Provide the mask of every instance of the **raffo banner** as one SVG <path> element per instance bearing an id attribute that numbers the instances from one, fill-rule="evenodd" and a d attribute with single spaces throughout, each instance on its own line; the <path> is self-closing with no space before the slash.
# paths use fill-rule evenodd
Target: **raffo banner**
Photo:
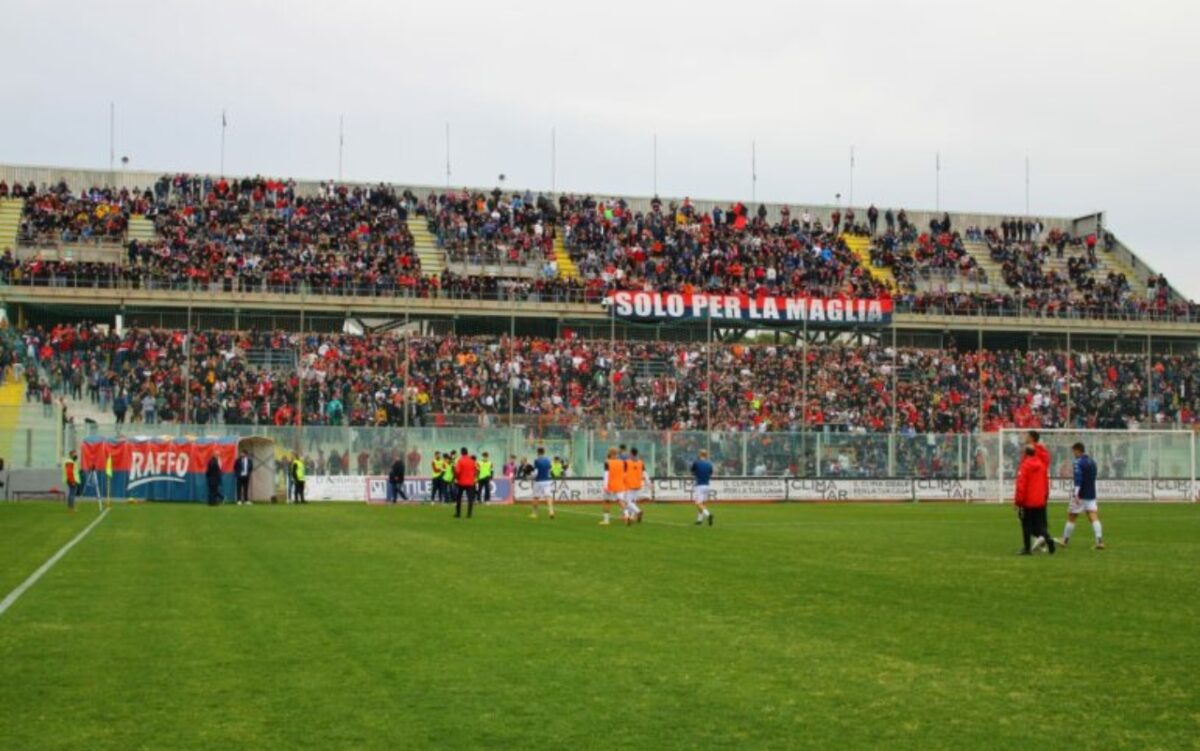
<path id="1" fill-rule="evenodd" d="M 106 498 L 186 502 L 207 502 L 207 484 L 205 473 L 210 458 L 216 456 L 222 471 L 222 495 L 231 500 L 235 492 L 233 470 L 238 444 L 238 438 L 127 437 L 123 438 L 87 437 L 81 445 L 81 468 L 85 475 L 84 495 L 89 497 L 93 494 Z M 109 484 L 106 469 L 110 457 L 112 461 L 112 478 Z"/>
<path id="2" fill-rule="evenodd" d="M 632 320 L 699 320 L 751 322 L 766 325 L 806 325 L 814 327 L 851 327 L 888 325 L 892 322 L 893 302 L 887 298 L 816 298 L 737 294 L 673 293 L 626 291 L 614 291 L 606 294 L 606 301 L 616 318 Z"/>

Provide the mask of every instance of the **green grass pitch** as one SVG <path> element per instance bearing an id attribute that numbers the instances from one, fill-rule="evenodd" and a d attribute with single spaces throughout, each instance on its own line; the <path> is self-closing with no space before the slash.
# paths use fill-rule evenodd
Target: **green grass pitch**
<path id="1" fill-rule="evenodd" d="M 1200 748 L 1200 506 L 1103 505 L 1109 551 L 1090 550 L 1090 527 L 1081 523 L 1075 547 L 1056 557 L 1017 558 L 1018 526 L 1011 509 L 993 505 L 719 506 L 714 528 L 695 528 L 690 507 L 650 507 L 642 526 L 598 528 L 596 508 L 565 509 L 556 521 L 530 521 L 522 508 L 491 507 L 459 522 L 444 508 L 314 504 L 304 507 L 119 506 L 0 618 L 0 747 L 17 751 L 49 749 L 781 749 L 814 748 L 1009 749 L 1173 749 Z M 52 504 L 0 504 L 0 596 L 5 595 L 96 516 L 94 504 L 72 517 Z M 1065 509 L 1055 506 L 1050 517 L 1058 533 Z"/>

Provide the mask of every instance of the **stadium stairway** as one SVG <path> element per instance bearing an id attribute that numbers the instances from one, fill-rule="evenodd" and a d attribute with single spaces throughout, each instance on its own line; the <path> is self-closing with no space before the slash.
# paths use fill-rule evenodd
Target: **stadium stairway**
<path id="1" fill-rule="evenodd" d="M 0 252 L 15 247 L 25 200 L 21 198 L 6 198 L 0 200 Z"/>
<path id="2" fill-rule="evenodd" d="M 429 230 L 424 217 L 413 215 L 407 221 L 407 226 L 414 239 L 414 249 L 419 257 L 422 275 L 436 275 L 440 276 L 446 267 L 445 254 L 442 249 L 438 247 L 436 238 Z"/>
<path id="3" fill-rule="evenodd" d="M 144 215 L 139 214 L 135 214 L 130 217 L 127 233 L 127 239 L 130 241 L 136 240 L 140 243 L 150 243 L 156 240 L 156 232 L 154 223 Z"/>
<path id="4" fill-rule="evenodd" d="M 0 457 L 13 457 L 13 441 L 17 434 L 16 429 L 21 422 L 22 408 L 25 386 L 20 380 L 11 380 L 0 385 Z"/>
<path id="5" fill-rule="evenodd" d="M 1112 272 L 1124 274 L 1135 296 L 1143 297 L 1147 294 L 1146 279 L 1138 276 L 1132 269 L 1113 254 L 1097 249 L 1098 267 L 1092 272 L 1097 281 L 1102 281 L 1106 275 Z M 1011 288 L 1003 282 L 1002 265 L 992 259 L 986 241 L 964 241 L 964 247 L 985 271 L 994 284 L 1005 291 L 1011 292 Z M 1068 269 L 1068 261 L 1072 256 L 1083 255 L 1079 252 L 1066 254 L 1060 259 L 1052 252 L 1043 264 L 1043 269 L 1047 271 L 1055 270 L 1065 278 L 1069 278 Z"/>
<path id="6" fill-rule="evenodd" d="M 553 249 L 558 271 L 559 278 L 570 280 L 577 280 L 581 277 L 578 269 L 568 252 L 563 241 L 563 235 L 561 231 L 556 231 L 553 244 Z"/>
<path id="7" fill-rule="evenodd" d="M 897 287 L 894 275 L 890 269 L 877 267 L 871 262 L 870 251 L 871 238 L 865 236 L 857 235 L 842 234 L 841 238 L 863 265 L 875 279 L 885 284 L 889 290 L 895 291 Z"/>

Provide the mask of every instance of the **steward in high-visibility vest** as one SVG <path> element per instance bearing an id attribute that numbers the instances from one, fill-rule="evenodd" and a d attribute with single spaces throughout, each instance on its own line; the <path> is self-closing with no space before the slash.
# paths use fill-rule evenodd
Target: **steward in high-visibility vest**
<path id="1" fill-rule="evenodd" d="M 562 479 L 564 472 L 564 467 L 559 457 L 555 457 L 552 463 L 550 472 L 553 479 Z"/>
<path id="2" fill-rule="evenodd" d="M 63 473 L 64 483 L 67 489 L 67 503 L 69 511 L 74 511 L 75 501 L 80 489 L 82 482 L 82 473 L 78 459 L 77 452 L 71 451 L 68 457 L 63 460 Z"/>
<path id="3" fill-rule="evenodd" d="M 444 470 L 444 465 L 440 450 L 435 452 L 434 457 L 431 463 L 432 475 L 430 501 L 445 500 L 444 486 L 442 478 L 442 474 Z"/>
<path id="4" fill-rule="evenodd" d="M 493 464 L 489 457 L 488 452 L 483 452 L 478 465 L 477 494 L 480 502 L 490 502 L 491 498 L 491 488 L 494 470 Z"/>
<path id="5" fill-rule="evenodd" d="M 452 451 L 446 455 L 443 466 L 442 481 L 448 489 L 455 483 L 455 477 L 454 472 L 456 453 Z"/>
<path id="6" fill-rule="evenodd" d="M 306 503 L 305 494 L 306 467 L 302 458 L 298 454 L 294 460 L 292 466 L 295 500 L 296 503 Z"/>
<path id="7" fill-rule="evenodd" d="M 106 456 L 105 471 L 106 482 L 105 486 L 107 499 L 108 498 L 111 502 L 113 469 L 113 459 L 111 454 Z"/>

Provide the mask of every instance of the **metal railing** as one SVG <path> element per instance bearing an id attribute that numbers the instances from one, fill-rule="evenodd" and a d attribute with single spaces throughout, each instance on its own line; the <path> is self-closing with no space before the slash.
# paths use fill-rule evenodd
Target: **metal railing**
<path id="1" fill-rule="evenodd" d="M 703 432 L 644 430 L 575 429 L 549 434 L 525 426 L 465 427 L 234 426 L 229 425 L 136 425 L 68 426 L 63 450 L 76 449 L 85 436 L 200 437 L 261 437 L 273 440 L 280 451 L 305 453 L 311 474 L 326 474 L 335 452 L 334 474 L 357 474 L 361 461 L 369 474 L 384 473 L 396 455 L 418 454 L 411 470 L 424 474 L 434 451 L 457 450 L 463 446 L 474 452 L 487 451 L 499 467 L 507 457 L 532 459 L 538 447 L 569 462 L 573 477 L 599 476 L 609 447 L 620 444 L 638 448 L 653 476 L 686 476 L 699 450 L 707 450 L 721 475 L 750 477 L 855 478 L 873 479 L 903 477 L 959 480 L 1013 478 L 1019 451 L 1015 443 L 1001 451 L 1001 440 L 1016 441 L 1016 434 L 984 433 L 942 434 L 844 433 L 822 430 L 803 432 Z M 1187 477 L 1191 471 L 1194 434 L 1147 431 L 1125 431 L 1088 439 L 1105 477 Z M 1057 445 L 1053 476 L 1070 477 L 1066 450 Z M 56 467 L 56 457 L 40 455 L 32 465 L 19 458 L 16 466 Z"/>
<path id="2" fill-rule="evenodd" d="M 238 278 L 207 282 L 184 278 L 167 278 L 139 273 L 133 267 L 120 274 L 114 269 L 108 274 L 53 273 L 32 277 L 11 271 L 2 281 L 9 286 L 20 288 L 81 289 L 134 291 L 138 290 L 240 295 L 272 294 L 299 295 L 315 299 L 352 297 L 598 305 L 604 297 L 603 289 L 588 288 L 554 279 L 486 279 L 494 288 L 474 289 L 477 277 L 457 277 L 458 283 L 445 287 L 429 285 L 406 287 L 389 280 L 366 286 L 353 283 L 330 282 L 326 287 L 317 287 L 307 281 L 249 281 Z M 902 314 L 1032 320 L 1090 320 L 1138 322 L 1200 323 L 1200 305 L 1175 303 L 1162 310 L 1132 301 L 1122 305 L 1040 304 L 1029 298 L 966 293 L 946 292 L 945 298 L 916 295 L 901 295 L 893 300 L 894 312 Z"/>

